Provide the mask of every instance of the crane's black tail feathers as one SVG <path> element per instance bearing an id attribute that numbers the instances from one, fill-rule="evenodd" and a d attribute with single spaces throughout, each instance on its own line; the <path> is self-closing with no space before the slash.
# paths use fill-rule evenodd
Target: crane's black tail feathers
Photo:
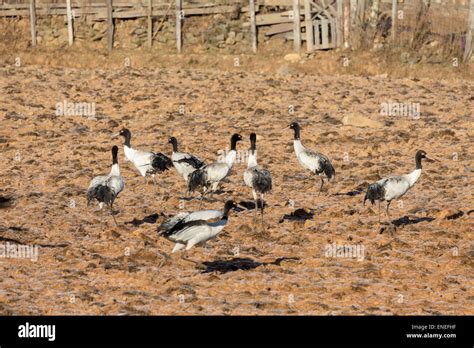
<path id="1" fill-rule="evenodd" d="M 264 193 L 268 192 L 272 190 L 272 178 L 270 172 L 267 170 L 263 169 L 263 170 L 256 171 L 254 176 L 253 177 L 253 181 L 252 183 L 255 190 L 260 193 Z"/>
<path id="2" fill-rule="evenodd" d="M 383 186 L 377 183 L 369 184 L 366 194 L 364 198 L 364 206 L 367 199 L 368 200 L 373 204 L 374 204 L 376 200 L 383 200 L 385 195 L 385 191 Z"/>
<path id="3" fill-rule="evenodd" d="M 323 170 L 325 174 L 328 179 L 329 180 L 333 178 L 335 178 L 336 173 L 334 168 L 328 159 L 323 165 Z"/>
<path id="4" fill-rule="evenodd" d="M 201 169 L 198 169 L 191 173 L 188 179 L 188 190 L 189 192 L 193 192 L 199 188 L 200 187 L 204 187 L 206 183 L 206 176 L 205 172 Z"/>
<path id="5" fill-rule="evenodd" d="M 165 155 L 161 153 L 156 153 L 153 157 L 152 162 L 151 164 L 154 169 L 160 172 L 164 172 L 165 171 L 173 166 L 171 159 Z"/>
<path id="6" fill-rule="evenodd" d="M 100 202 L 102 202 L 111 207 L 115 199 L 115 194 L 111 188 L 105 185 L 98 185 L 93 187 L 87 192 L 88 205 L 89 205 L 91 201 L 95 199 Z"/>
<path id="7" fill-rule="evenodd" d="M 192 156 L 190 157 L 182 158 L 182 159 L 175 161 L 178 163 L 186 163 L 192 166 L 193 168 L 198 169 L 204 166 L 206 164 L 194 156 Z"/>

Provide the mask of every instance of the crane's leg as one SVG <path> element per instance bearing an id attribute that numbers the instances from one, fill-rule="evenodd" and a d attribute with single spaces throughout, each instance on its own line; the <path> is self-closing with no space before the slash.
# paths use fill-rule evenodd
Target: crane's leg
<path id="1" fill-rule="evenodd" d="M 261 194 L 261 217 L 262 227 L 264 227 L 264 194 Z"/>
<path id="2" fill-rule="evenodd" d="M 380 199 L 378 202 L 378 216 L 379 226 L 381 223 L 381 212 L 380 203 Z"/>
<path id="3" fill-rule="evenodd" d="M 112 208 L 113 202 L 111 205 L 110 203 L 110 207 L 109 205 L 111 216 L 112 216 L 116 226 L 118 227 L 118 224 L 114 215 L 113 210 L 113 206 Z"/>
<path id="4" fill-rule="evenodd" d="M 256 194 L 255 190 L 252 190 L 252 193 L 255 204 L 254 213 L 254 224 L 256 224 L 257 220 L 258 204 L 257 194 Z"/>
<path id="5" fill-rule="evenodd" d="M 187 249 L 182 253 L 182 257 L 181 258 L 185 261 L 192 263 L 196 266 L 196 268 L 202 269 L 206 269 L 206 267 L 203 263 L 192 260 L 188 258 L 187 257 L 187 250 L 189 249 Z"/>
<path id="6" fill-rule="evenodd" d="M 204 197 L 206 194 L 206 190 L 207 192 L 206 188 L 203 188 L 203 193 L 201 194 L 200 201 L 199 209 L 201 209 L 203 202 Z"/>
<path id="7" fill-rule="evenodd" d="M 391 203 L 391 201 L 388 201 L 386 209 L 386 214 L 389 220 L 389 222 L 388 220 L 389 224 L 393 225 L 391 219 L 390 215 L 389 214 L 389 207 Z"/>
<path id="8" fill-rule="evenodd" d="M 321 184 L 319 189 L 318 196 L 319 196 L 323 187 L 324 183 L 324 179 L 320 176 L 319 177 L 321 180 Z"/>
<path id="9" fill-rule="evenodd" d="M 190 262 L 196 264 L 196 262 L 192 260 L 187 257 L 187 251 L 183 251 L 181 255 L 181 259 L 185 261 Z"/>
<path id="10" fill-rule="evenodd" d="M 211 187 L 211 198 L 214 198 L 214 194 L 217 190 L 218 188 L 219 182 L 215 182 L 217 183 L 213 183 Z"/>
<path id="11" fill-rule="evenodd" d="M 156 179 L 155 174 L 152 174 L 153 182 L 156 187 L 157 183 Z"/>

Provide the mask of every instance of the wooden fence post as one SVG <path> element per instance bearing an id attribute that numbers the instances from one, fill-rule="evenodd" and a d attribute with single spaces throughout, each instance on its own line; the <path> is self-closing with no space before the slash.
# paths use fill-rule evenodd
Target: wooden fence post
<path id="1" fill-rule="evenodd" d="M 68 41 L 70 47 L 73 43 L 74 39 L 73 20 L 71 4 L 71 0 L 66 0 L 66 12 L 68 31 Z"/>
<path id="2" fill-rule="evenodd" d="M 464 52 L 463 61 L 465 62 L 469 61 L 473 51 L 473 46 L 474 24 L 474 0 L 470 0 L 469 14 L 468 29 L 466 35 L 465 51 Z"/>
<path id="3" fill-rule="evenodd" d="M 357 24 L 357 1 L 359 0 L 350 0 L 350 15 L 351 31 L 355 31 L 354 30 Z"/>
<path id="4" fill-rule="evenodd" d="M 177 53 L 180 54 L 182 49 L 182 31 L 181 33 L 182 26 L 181 28 L 183 12 L 182 11 L 182 0 L 176 0 L 176 37 Z"/>
<path id="5" fill-rule="evenodd" d="M 148 37 L 147 38 L 148 47 L 150 48 L 152 47 L 153 31 L 152 12 L 152 0 L 148 0 L 148 14 L 147 21 L 148 25 L 147 32 Z"/>
<path id="6" fill-rule="evenodd" d="M 365 12 L 366 4 L 366 0 L 357 0 L 357 16 L 358 24 L 356 25 L 359 25 L 364 22 L 365 18 Z"/>
<path id="7" fill-rule="evenodd" d="M 293 16 L 294 14 L 293 23 L 293 33 L 294 45 L 294 49 L 296 52 L 300 52 L 301 46 L 301 34 L 300 13 L 300 9 L 299 0 L 293 0 Z"/>
<path id="8" fill-rule="evenodd" d="M 107 15 L 108 35 L 108 41 L 107 39 L 108 45 L 108 50 L 109 54 L 110 54 L 113 48 L 114 25 L 113 20 L 113 13 L 112 0 L 107 0 Z"/>
<path id="9" fill-rule="evenodd" d="M 36 36 L 36 11 L 35 0 L 30 0 L 30 24 L 32 40 L 32 46 L 35 47 L 37 43 Z"/>
<path id="10" fill-rule="evenodd" d="M 252 50 L 255 54 L 257 51 L 257 32 L 256 23 L 255 4 L 255 0 L 249 0 L 250 21 L 250 29 L 252 46 Z"/>
<path id="11" fill-rule="evenodd" d="M 314 33 L 312 20 L 311 13 L 311 1 L 309 0 L 304 0 L 305 22 L 307 51 L 311 53 L 314 49 Z"/>
<path id="12" fill-rule="evenodd" d="M 398 0 L 392 0 L 392 27 L 391 34 L 392 42 L 395 42 L 397 34 L 397 23 L 398 9 L 397 11 Z"/>
<path id="13" fill-rule="evenodd" d="M 337 47 L 342 47 L 343 43 L 343 23 L 344 19 L 343 8 L 343 0 L 337 0 L 337 25 L 337 32 L 336 37 L 337 43 Z"/>
<path id="14" fill-rule="evenodd" d="M 343 0 L 344 2 L 344 12 L 343 10 L 344 18 L 344 22 L 343 26 L 344 30 L 344 47 L 346 48 L 350 47 L 350 34 L 351 30 L 350 15 L 350 0 Z"/>
<path id="15" fill-rule="evenodd" d="M 380 9 L 380 0 L 373 0 L 372 3 L 370 14 L 370 22 L 372 27 L 376 27 L 378 20 L 379 13 Z"/>

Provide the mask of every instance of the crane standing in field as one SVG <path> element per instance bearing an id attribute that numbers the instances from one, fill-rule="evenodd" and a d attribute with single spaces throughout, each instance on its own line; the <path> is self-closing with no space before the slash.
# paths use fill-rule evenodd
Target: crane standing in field
<path id="1" fill-rule="evenodd" d="M 99 202 L 100 210 L 105 204 L 109 209 L 116 225 L 117 224 L 112 207 L 115 200 L 124 187 L 124 181 L 120 174 L 120 171 L 118 163 L 118 146 L 112 146 L 112 167 L 110 173 L 107 175 L 97 176 L 93 178 L 88 188 L 87 193 L 88 207 L 91 201 L 95 199 Z"/>
<path id="2" fill-rule="evenodd" d="M 172 253 L 185 248 L 182 258 L 187 261 L 191 261 L 201 267 L 200 263 L 190 260 L 185 257 L 187 251 L 196 245 L 201 245 L 214 238 L 223 231 L 228 222 L 229 211 L 237 206 L 231 199 L 225 202 L 223 211 L 213 210 L 206 210 L 189 213 L 181 213 L 165 221 L 158 229 L 159 235 L 171 241 L 176 243 L 172 251 Z"/>
<path id="3" fill-rule="evenodd" d="M 120 132 L 119 134 L 124 137 L 124 153 L 127 159 L 132 162 L 135 167 L 144 178 L 146 184 L 148 183 L 147 178 L 148 174 L 152 176 L 154 184 L 156 185 L 156 181 L 155 176 L 157 173 L 161 173 L 169 169 L 172 165 L 171 159 L 161 153 L 157 153 L 133 149 L 131 145 L 131 133 L 128 129 L 124 128 Z"/>
<path id="4" fill-rule="evenodd" d="M 297 122 L 293 122 L 288 127 L 294 130 L 294 142 L 293 140 L 295 154 L 301 166 L 305 169 L 316 175 L 318 175 L 321 180 L 321 184 L 318 194 L 319 197 L 324 184 L 323 174 L 330 181 L 335 175 L 335 171 L 329 159 L 324 155 L 320 153 L 307 149 L 302 145 L 300 137 L 300 133 L 301 127 Z"/>
<path id="5" fill-rule="evenodd" d="M 189 176 L 188 189 L 189 193 L 201 188 L 204 190 L 201 199 L 210 189 L 211 193 L 216 191 L 219 184 L 222 180 L 228 176 L 236 159 L 237 154 L 236 149 L 237 142 L 242 140 L 242 136 L 238 134 L 233 134 L 231 138 L 231 149 L 227 154 L 223 162 L 215 162 L 204 166 L 196 170 Z M 183 159 L 184 162 L 189 162 L 189 159 Z"/>
<path id="6" fill-rule="evenodd" d="M 251 145 L 250 152 L 248 158 L 247 168 L 244 173 L 244 181 L 246 185 L 252 189 L 252 193 L 255 203 L 255 209 L 254 222 L 256 222 L 257 216 L 258 204 L 257 193 L 260 194 L 261 207 L 262 225 L 264 222 L 263 216 L 264 212 L 264 194 L 272 190 L 272 179 L 271 175 L 269 171 L 261 167 L 257 164 L 256 133 L 251 133 L 250 138 Z"/>
<path id="7" fill-rule="evenodd" d="M 413 187 L 420 177 L 422 169 L 422 159 L 426 159 L 429 161 L 433 161 L 426 157 L 426 152 L 422 150 L 417 150 L 415 157 L 415 161 L 416 167 L 411 173 L 400 176 L 393 176 L 381 179 L 374 183 L 369 185 L 364 200 L 364 206 L 367 199 L 373 204 L 378 200 L 379 220 L 379 224 L 381 223 L 380 214 L 380 201 L 387 201 L 386 214 L 389 220 L 389 224 L 393 226 L 389 213 L 389 207 L 392 201 L 392 200 L 400 198 L 407 193 L 410 188 Z"/>
<path id="8" fill-rule="evenodd" d="M 191 173 L 200 168 L 206 164 L 200 158 L 189 153 L 183 152 L 178 151 L 178 142 L 176 137 L 170 137 L 168 141 L 171 145 L 172 143 L 173 150 L 171 158 L 173 165 L 180 176 L 182 176 L 185 181 L 186 185 L 188 185 L 189 177 Z M 186 190 L 185 195 L 189 192 Z"/>

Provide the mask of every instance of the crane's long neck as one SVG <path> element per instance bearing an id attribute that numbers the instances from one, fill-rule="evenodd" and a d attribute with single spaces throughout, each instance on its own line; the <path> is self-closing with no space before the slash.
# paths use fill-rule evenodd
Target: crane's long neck
<path id="1" fill-rule="evenodd" d="M 248 159 L 248 168 L 255 166 L 257 166 L 257 160 L 256 141 L 256 134 L 254 133 L 252 133 L 250 137 L 251 144 L 250 151 Z"/>
<path id="2" fill-rule="evenodd" d="M 173 148 L 173 152 L 178 152 L 178 143 L 176 139 L 173 139 L 172 144 Z"/>
<path id="3" fill-rule="evenodd" d="M 224 228 L 228 221 L 228 216 L 224 211 L 224 216 L 219 221 L 210 224 L 213 236 L 215 236 L 221 232 Z"/>
<path id="4" fill-rule="evenodd" d="M 414 171 L 409 174 L 408 174 L 405 176 L 407 179 L 409 183 L 410 187 L 411 187 L 417 182 L 421 175 L 421 169 L 415 169 Z"/>
<path id="5" fill-rule="evenodd" d="M 225 162 L 229 168 L 232 168 L 234 161 L 235 163 L 237 153 L 235 149 L 231 149 L 227 154 L 225 160 Z"/>
<path id="6" fill-rule="evenodd" d="M 256 149 L 254 150 L 251 149 L 248 158 L 248 168 L 252 167 L 257 166 L 257 153 Z"/>
<path id="7" fill-rule="evenodd" d="M 114 164 L 113 163 L 110 174 L 114 176 L 120 176 L 120 171 L 118 163 Z"/>
<path id="8" fill-rule="evenodd" d="M 294 144 L 294 150 L 296 154 L 297 155 L 299 155 L 303 150 L 304 152 L 305 148 L 302 144 L 300 139 L 294 139 L 293 146 Z"/>
<path id="9" fill-rule="evenodd" d="M 126 134 L 125 136 L 124 145 L 125 146 L 129 148 L 131 148 L 131 136 L 130 134 Z"/>
<path id="10" fill-rule="evenodd" d="M 229 168 L 232 168 L 234 161 L 235 163 L 237 153 L 236 151 L 236 147 L 237 141 L 233 136 L 231 139 L 231 150 L 227 153 L 225 161 Z"/>
<path id="11" fill-rule="evenodd" d="M 120 171 L 118 163 L 118 157 L 116 153 L 114 154 L 113 155 L 113 163 L 111 168 L 110 175 L 119 176 L 120 176 Z"/>
<path id="12" fill-rule="evenodd" d="M 406 175 L 405 177 L 406 177 L 409 183 L 410 187 L 411 187 L 417 182 L 421 175 L 422 167 L 422 158 L 420 154 L 418 152 L 417 155 L 415 157 L 416 169 L 412 172 L 411 173 Z"/>

